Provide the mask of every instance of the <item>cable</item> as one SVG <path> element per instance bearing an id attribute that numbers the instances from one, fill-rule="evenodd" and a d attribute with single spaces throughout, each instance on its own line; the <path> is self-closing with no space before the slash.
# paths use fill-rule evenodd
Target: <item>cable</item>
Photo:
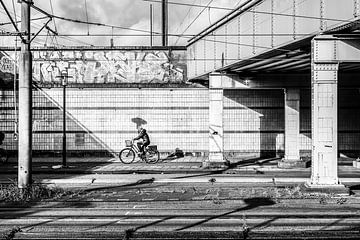
<path id="1" fill-rule="evenodd" d="M 207 5 L 207 6 L 204 7 L 193 20 L 185 29 L 181 34 L 184 34 L 192 25 L 209 6 L 214 0 L 210 0 Z M 180 38 L 178 38 L 175 43 L 175 45 L 177 44 Z"/>
<path id="2" fill-rule="evenodd" d="M 87 4 L 87 0 L 85 0 L 85 5 L 86 17 L 86 21 L 89 22 L 88 13 Z M 89 34 L 89 24 L 87 24 L 88 36 Z"/>
<path id="3" fill-rule="evenodd" d="M 280 60 L 292 61 L 297 62 L 295 61 L 308 60 L 309 62 L 311 61 L 310 57 L 309 59 L 303 58 L 296 59 L 286 58 L 249 58 L 251 59 L 245 58 L 241 59 L 235 58 L 218 58 L 214 59 L 208 58 L 204 59 L 200 58 L 196 58 L 194 59 L 181 59 L 184 61 L 194 62 L 197 61 L 220 61 L 224 60 L 231 61 L 242 61 L 246 60 L 263 61 L 267 60 L 282 61 Z M 34 62 L 41 61 L 46 61 L 46 59 L 38 59 L 40 60 L 35 59 L 33 60 Z M 127 62 L 139 62 L 139 60 L 134 60 L 128 59 Z M 95 60 L 98 62 L 108 62 L 108 60 Z M 153 60 L 151 62 L 161 62 L 164 60 Z M 53 61 L 62 60 L 64 59 L 52 59 L 48 61 Z"/>
<path id="4" fill-rule="evenodd" d="M 212 25 L 211 21 L 211 17 L 210 13 L 211 9 L 209 7 L 208 10 L 208 15 L 209 25 Z"/>
<path id="5" fill-rule="evenodd" d="M 38 7 L 34 5 L 32 5 L 33 8 L 38 11 L 52 18 L 55 18 L 60 20 L 72 22 L 82 24 L 94 25 L 99 26 L 107 27 L 111 28 L 127 30 L 141 32 L 145 33 L 149 33 L 149 31 L 148 30 L 144 30 L 126 27 L 119 26 L 107 24 L 99 22 L 88 22 L 76 19 L 69 18 L 55 15 L 49 13 Z M 153 32 L 153 33 L 157 34 L 161 34 L 158 32 Z"/>
<path id="6" fill-rule="evenodd" d="M 52 14 L 54 15 L 53 7 L 52 0 L 48 1 L 50 2 L 50 6 Z M 55 19 L 53 21 L 55 32 L 57 32 L 57 28 L 56 24 Z"/>
<path id="7" fill-rule="evenodd" d="M 40 8 L 33 6 L 35 9 L 49 16 L 50 17 L 57 18 L 62 20 L 88 24 L 111 27 L 115 28 L 128 29 L 135 31 L 145 32 L 148 33 L 149 31 L 122 27 L 109 25 L 108 24 L 98 23 L 85 22 L 68 18 L 60 17 L 53 14 L 50 14 Z M 197 16 L 183 32 L 180 36 L 181 37 L 185 37 L 181 35 L 197 20 L 197 19 L 206 9 L 213 1 L 214 0 L 210 0 L 207 5 Z M 273 48 L 262 46 L 256 46 L 245 44 L 238 43 L 226 42 L 227 44 L 238 45 L 248 46 L 260 48 L 269 49 L 273 49 Z M 92 44 L 87 43 L 83 41 L 77 39 L 73 40 L 69 40 L 69 38 L 67 37 L 61 37 L 74 42 L 76 41 L 82 44 L 84 44 L 92 46 Z M 214 42 L 225 43 L 224 41 L 220 41 L 214 40 L 204 39 L 204 41 L 209 41 Z M 284 51 L 289 51 L 287 50 L 279 49 L 277 50 Z M 177 40 L 175 44 L 178 42 Z"/>
<path id="8" fill-rule="evenodd" d="M 191 4 L 174 2 L 168 2 L 168 4 L 178 5 L 183 6 L 190 6 L 202 8 L 211 8 L 221 10 L 235 11 L 234 10 L 233 8 L 223 7 L 206 6 L 202 5 Z M 352 21 L 343 19 L 324 18 L 309 16 L 299 15 L 295 15 L 295 17 L 300 18 L 312 19 L 317 20 L 326 20 L 331 21 L 346 22 L 350 23 Z M 294 15 L 290 14 L 277 13 L 273 13 L 264 11 L 256 11 L 248 10 L 247 12 L 263 14 L 274 15 L 292 17 L 294 17 Z M 144 0 L 142 1 L 159 3 L 161 2 L 157 0 Z"/>
<path id="9" fill-rule="evenodd" d="M 188 11 L 185 16 L 182 20 L 180 24 L 181 25 L 178 25 L 177 29 L 174 31 L 177 32 L 184 22 L 186 18 L 187 18 L 191 11 L 193 7 L 193 6 L 191 6 L 188 10 Z M 193 5 L 195 4 L 196 1 L 197 3 L 197 0 L 194 0 L 192 4 Z"/>
<path id="10" fill-rule="evenodd" d="M 236 3 L 238 4 L 235 4 L 235 7 L 238 7 L 240 4 L 242 0 L 240 0 Z"/>
<path id="11" fill-rule="evenodd" d="M 16 52 L 17 46 L 17 42 L 18 38 L 16 35 L 15 40 L 15 50 L 14 69 L 13 76 L 14 74 L 13 82 L 14 80 L 13 87 L 13 95 L 14 113 L 14 130 L 13 139 L 16 140 L 17 140 L 18 136 L 18 118 L 17 99 L 16 92 L 17 88 L 16 82 L 17 70 L 17 59 L 18 61 L 17 54 L 17 50 Z M 16 23 L 17 25 L 17 18 L 15 5 L 14 0 L 12 0 L 13 9 Z"/>
<path id="12" fill-rule="evenodd" d="M 14 0 L 12 0 L 12 4 L 15 18 L 16 23 L 17 25 L 17 18 L 15 5 Z"/>
<path id="13" fill-rule="evenodd" d="M 73 39 L 70 37 L 59 37 L 62 39 L 66 39 L 67 41 L 76 42 L 79 44 L 84 44 L 89 46 L 93 46 L 93 44 L 88 43 L 77 39 Z M 31 25 L 36 28 L 35 26 L 37 26 L 37 29 L 40 29 L 41 28 L 40 24 L 34 23 Z M 5 13 L 4 12 L 0 10 L 0 14 L 1 13 L 5 15 Z M 34 41 L 32 42 L 39 43 L 38 39 L 37 41 L 33 40 Z M 49 16 L 45 17 L 42 18 L 48 18 Z M 22 21 L 18 21 L 16 22 L 20 22 Z"/>
<path id="14" fill-rule="evenodd" d="M 46 19 L 49 17 L 46 16 L 44 17 L 32 18 L 31 21 L 42 20 L 42 19 Z M 0 27 L 1 26 L 12 24 L 11 22 L 2 22 L 4 23 L 0 23 Z M 16 21 L 16 23 L 21 23 L 21 21 Z"/>
<path id="15" fill-rule="evenodd" d="M 53 45 L 59 45 L 57 40 L 57 36 L 55 34 L 52 38 L 52 41 Z M 54 14 L 53 6 L 52 1 L 53 0 L 48 1 L 50 2 L 50 6 L 52 14 Z M 57 32 L 57 28 L 56 23 L 54 18 L 53 21 L 54 27 L 56 34 Z M 50 32 L 48 29 L 48 35 L 50 34 L 49 31 Z"/>
<path id="16" fill-rule="evenodd" d="M 59 34 L 56 36 L 63 37 L 147 37 L 150 35 L 146 34 L 118 34 L 96 33 L 92 33 L 89 35 L 85 34 L 81 34 L 69 33 L 67 34 Z M 259 33 L 255 34 L 249 33 L 243 33 L 245 34 L 239 33 L 241 34 L 211 34 L 211 36 L 231 36 L 229 37 L 238 36 L 245 36 L 243 37 L 249 36 L 264 37 L 279 36 L 284 37 L 288 36 L 292 36 L 295 34 L 291 33 L 285 33 L 271 34 L 263 33 L 265 34 Z M 193 37 L 198 35 L 196 34 L 182 34 L 184 35 L 176 34 L 168 34 L 169 36 L 178 37 Z M 4 32 L 0 32 L 0 36 L 16 36 L 16 33 L 7 32 L 8 31 Z M 296 36 L 311 36 L 314 34 L 305 34 L 297 33 Z M 48 35 L 46 34 L 38 34 L 39 37 L 45 37 Z M 34 35 L 36 34 L 31 34 Z"/>

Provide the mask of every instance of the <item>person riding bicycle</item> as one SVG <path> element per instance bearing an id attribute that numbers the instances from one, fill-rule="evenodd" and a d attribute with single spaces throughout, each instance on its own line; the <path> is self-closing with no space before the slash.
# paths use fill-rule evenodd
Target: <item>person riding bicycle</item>
<path id="1" fill-rule="evenodd" d="M 145 129 L 140 125 L 138 125 L 137 128 L 138 132 L 138 136 L 137 137 L 133 139 L 133 141 L 142 139 L 142 144 L 139 144 L 138 142 L 139 148 L 139 155 L 141 156 L 145 154 L 145 149 L 150 143 L 150 139 L 148 134 L 147 133 L 146 129 Z"/>
<path id="2" fill-rule="evenodd" d="M 0 145 L 2 145 L 5 138 L 5 134 L 1 131 L 0 132 Z"/>

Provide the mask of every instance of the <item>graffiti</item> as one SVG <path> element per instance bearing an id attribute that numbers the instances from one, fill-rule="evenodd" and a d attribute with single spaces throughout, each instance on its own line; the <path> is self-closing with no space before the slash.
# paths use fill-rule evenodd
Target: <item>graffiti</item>
<path id="1" fill-rule="evenodd" d="M 13 61 L 6 56 L 1 54 L 0 57 L 1 55 L 0 62 L 0 72 L 6 73 L 10 73 L 13 74 L 14 70 L 14 65 Z"/>
<path id="2" fill-rule="evenodd" d="M 43 52 L 35 52 L 33 60 L 34 76 L 37 81 L 45 83 L 56 83 L 60 82 L 60 76 L 63 71 L 67 71 L 69 76 L 68 82 L 71 83 L 161 83 L 179 83 L 185 81 L 186 63 L 183 59 L 185 52 L 168 54 L 170 53 L 163 51 L 66 51 L 62 52 L 58 51 L 47 51 Z"/>

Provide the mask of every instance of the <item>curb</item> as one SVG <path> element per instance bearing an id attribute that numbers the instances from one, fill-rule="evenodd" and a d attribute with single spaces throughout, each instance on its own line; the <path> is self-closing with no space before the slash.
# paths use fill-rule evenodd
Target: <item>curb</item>
<path id="1" fill-rule="evenodd" d="M 310 179 L 304 177 L 296 178 L 287 178 L 281 177 L 277 178 L 265 177 L 267 178 L 245 177 L 216 177 L 216 176 L 196 178 L 180 178 L 146 179 L 133 180 L 119 179 L 103 179 L 99 178 L 93 181 L 93 175 L 88 178 L 78 179 L 43 179 L 40 183 L 49 184 L 56 184 L 54 185 L 62 184 L 66 185 L 85 184 L 99 184 L 114 185 L 118 184 L 141 183 L 205 183 L 209 184 L 211 178 L 215 178 L 217 182 L 213 184 L 222 183 L 228 183 L 251 184 L 272 184 L 275 186 L 278 184 L 302 184 Z M 360 178 L 340 178 L 341 183 L 360 183 Z"/>

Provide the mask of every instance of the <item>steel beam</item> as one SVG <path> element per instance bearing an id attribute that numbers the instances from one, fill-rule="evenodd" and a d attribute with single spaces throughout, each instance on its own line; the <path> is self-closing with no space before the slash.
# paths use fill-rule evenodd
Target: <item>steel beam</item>
<path id="1" fill-rule="evenodd" d="M 313 42 L 315 51 L 314 58 L 314 63 L 320 64 L 323 63 L 337 63 L 341 62 L 360 63 L 360 37 L 352 37 L 348 36 L 346 37 L 327 35 L 319 36 L 315 37 Z"/>
<path id="2" fill-rule="evenodd" d="M 312 41 L 312 57 L 311 80 L 312 78 L 311 89 L 311 108 L 312 112 L 311 116 L 312 122 L 312 161 L 311 180 L 304 185 L 310 188 L 345 188 L 339 183 L 337 167 L 338 145 L 338 120 L 337 116 L 338 106 L 337 102 L 338 80 L 338 72 L 339 66 L 337 40 L 327 36 L 316 37 Z"/>
<path id="3" fill-rule="evenodd" d="M 152 46 L 154 47 L 148 46 L 116 46 L 112 47 L 108 46 L 68 46 L 66 47 L 31 47 L 31 51 L 110 51 L 114 50 L 123 51 L 185 51 L 187 50 L 185 46 Z M 0 51 L 19 51 L 20 49 L 21 48 L 7 47 L 1 47 L 0 45 Z"/>

